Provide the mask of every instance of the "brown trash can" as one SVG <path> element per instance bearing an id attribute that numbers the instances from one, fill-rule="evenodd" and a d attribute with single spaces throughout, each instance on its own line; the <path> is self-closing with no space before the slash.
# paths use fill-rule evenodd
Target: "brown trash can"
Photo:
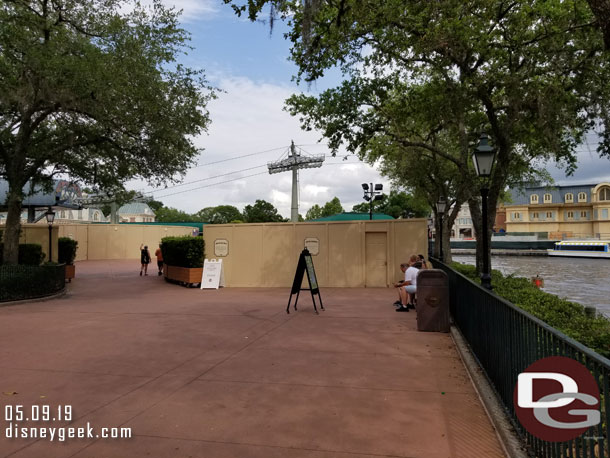
<path id="1" fill-rule="evenodd" d="M 450 328 L 449 315 L 449 293 L 448 278 L 445 272 L 439 269 L 424 269 L 419 272 L 417 278 L 417 288 L 416 292 L 417 302 L 417 325 L 418 331 L 449 332 Z"/>

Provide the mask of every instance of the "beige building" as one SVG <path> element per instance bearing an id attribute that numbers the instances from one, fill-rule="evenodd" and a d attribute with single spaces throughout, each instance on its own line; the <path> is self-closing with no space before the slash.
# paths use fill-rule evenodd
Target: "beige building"
<path id="1" fill-rule="evenodd" d="M 554 187 L 528 186 L 521 190 L 510 190 L 512 202 L 505 204 L 506 212 L 506 232 L 547 232 L 550 238 L 593 238 L 610 239 L 610 183 L 601 183 L 594 185 L 558 186 Z"/>
<path id="2" fill-rule="evenodd" d="M 242 224 L 230 225 L 205 225 L 204 234 L 206 259 L 218 258 L 223 260 L 225 281 L 227 286 L 242 287 L 288 287 L 292 285 L 299 254 L 306 245 L 312 255 L 318 281 L 321 287 L 386 287 L 401 278 L 400 263 L 407 261 L 411 254 L 427 254 L 427 219 L 404 219 L 398 220 L 292 223 Z"/>

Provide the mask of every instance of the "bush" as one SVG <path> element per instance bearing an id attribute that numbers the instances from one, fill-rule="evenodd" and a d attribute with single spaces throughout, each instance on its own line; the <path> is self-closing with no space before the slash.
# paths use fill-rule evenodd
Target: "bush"
<path id="1" fill-rule="evenodd" d="M 492 270 L 492 283 L 496 294 L 543 321 L 598 353 L 608 358 L 610 357 L 610 320 L 603 316 L 591 317 L 585 314 L 584 306 L 543 291 L 535 287 L 528 279 L 512 275 L 506 276 L 496 270 Z M 454 262 L 450 266 L 458 272 L 476 282 L 480 283 L 475 267 Z"/>
<path id="2" fill-rule="evenodd" d="M 78 242 L 68 237 L 60 237 L 58 240 L 58 263 L 73 264 L 76 254 L 78 246 Z"/>
<path id="3" fill-rule="evenodd" d="M 37 266 L 40 265 L 45 256 L 42 250 L 41 245 L 37 244 L 19 244 L 18 260 L 18 264 L 23 265 L 33 265 Z M 0 243 L 0 264 L 4 263 L 3 262 L 3 243 Z"/>
<path id="4" fill-rule="evenodd" d="M 196 268 L 203 266 L 204 256 L 204 241 L 199 237 L 184 236 L 180 237 L 166 237 L 162 239 L 161 247 L 164 263 L 168 265 L 181 267 Z"/>

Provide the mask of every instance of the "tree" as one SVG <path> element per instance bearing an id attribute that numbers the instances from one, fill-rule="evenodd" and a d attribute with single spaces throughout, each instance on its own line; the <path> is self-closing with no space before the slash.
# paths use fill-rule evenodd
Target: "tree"
<path id="1" fill-rule="evenodd" d="M 452 191 L 455 203 L 468 201 L 477 234 L 477 265 L 481 264 L 483 238 L 491 238 L 491 229 L 482 235 L 478 185 L 469 159 L 481 131 L 488 131 L 497 150 L 495 167 L 489 181 L 488 228 L 492 227 L 498 198 L 507 183 L 516 178 L 537 159 L 557 159 L 570 171 L 576 166 L 575 149 L 585 134 L 607 110 L 609 63 L 604 55 L 601 35 L 595 26 L 590 9 L 584 0 L 564 1 L 507 2 L 490 0 L 426 2 L 363 0 L 344 0 L 338 5 L 325 1 L 298 2 L 270 0 L 237 5 L 237 10 L 248 11 L 250 18 L 256 17 L 265 4 L 272 4 L 277 14 L 289 18 L 292 29 L 288 35 L 293 43 L 292 58 L 300 68 L 296 79 L 312 82 L 337 64 L 348 78 L 339 89 L 326 91 L 318 97 L 293 96 L 288 103 L 291 114 L 300 116 L 304 129 L 321 128 L 333 149 L 344 143 L 348 150 L 370 158 L 369 152 L 383 156 L 382 145 L 426 158 L 421 164 L 435 165 L 442 161 L 450 165 L 436 179 L 435 193 Z M 405 103 L 420 93 L 429 96 L 431 110 L 420 102 L 413 107 Z M 428 172 L 414 161 L 411 165 L 413 171 L 425 177 Z M 449 186 L 439 180 L 447 171 L 453 179 Z M 439 120 L 437 129 L 432 129 L 431 113 Z M 411 127 L 403 132 L 398 126 Z"/>
<path id="2" fill-rule="evenodd" d="M 153 211 L 154 213 L 165 205 L 160 201 L 157 201 L 153 199 L 149 199 L 151 200 L 147 200 L 146 202 Z"/>
<path id="3" fill-rule="evenodd" d="M 195 216 L 174 208 L 168 207 L 161 207 L 155 211 L 155 220 L 158 222 L 195 222 L 199 220 Z"/>
<path id="4" fill-rule="evenodd" d="M 42 0 L 3 2 L 0 11 L 0 94 L 0 177 L 8 180 L 9 190 L 6 203 L 8 211 L 4 241 L 4 261 L 16 264 L 21 207 L 26 183 L 49 186 L 53 177 L 62 174 L 100 190 L 121 189 L 126 179 L 139 178 L 158 184 L 184 173 L 198 151 L 191 139 L 208 128 L 209 118 L 205 106 L 215 92 L 206 83 L 203 73 L 175 63 L 176 58 L 186 47 L 187 33 L 178 26 L 177 12 L 164 8 L 160 0 L 155 0 L 149 9 L 137 3 L 131 12 L 126 12 L 120 0 Z"/>
<path id="5" fill-rule="evenodd" d="M 200 221 L 216 224 L 227 224 L 233 221 L 243 221 L 243 214 L 235 207 L 230 205 L 221 205 L 214 207 L 207 207 L 194 214 Z"/>
<path id="6" fill-rule="evenodd" d="M 318 204 L 314 204 L 306 213 L 305 220 L 308 220 L 307 221 L 320 218 L 322 215 L 322 208 Z"/>
<path id="7" fill-rule="evenodd" d="M 382 200 L 373 200 L 373 212 L 386 214 L 396 218 L 423 218 L 428 216 L 431 210 L 429 205 L 423 197 L 419 196 L 417 197 L 404 191 L 399 191 L 393 188 L 388 195 L 384 194 Z M 353 206 L 353 211 L 358 212 L 368 213 L 370 208 L 370 202 L 364 202 Z M 387 176 L 391 175 L 387 170 L 385 174 Z"/>
<path id="8" fill-rule="evenodd" d="M 256 200 L 255 205 L 248 205 L 244 208 L 243 215 L 246 223 L 276 222 L 281 222 L 285 220 L 278 212 L 276 208 L 270 203 L 263 200 Z"/>

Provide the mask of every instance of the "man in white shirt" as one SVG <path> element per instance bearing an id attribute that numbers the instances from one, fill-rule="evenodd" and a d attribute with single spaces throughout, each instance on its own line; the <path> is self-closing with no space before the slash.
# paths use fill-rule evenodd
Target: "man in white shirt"
<path id="1" fill-rule="evenodd" d="M 417 258 L 414 254 L 410 259 L 408 264 L 406 263 L 400 264 L 401 271 L 405 273 L 405 279 L 402 281 L 395 284 L 394 286 L 398 288 L 398 292 L 400 300 L 395 303 L 398 307 L 396 311 L 399 312 L 408 312 L 410 308 L 415 308 L 413 304 L 413 298 L 415 297 L 416 289 L 416 280 L 418 272 L 422 264 L 417 262 Z"/>

